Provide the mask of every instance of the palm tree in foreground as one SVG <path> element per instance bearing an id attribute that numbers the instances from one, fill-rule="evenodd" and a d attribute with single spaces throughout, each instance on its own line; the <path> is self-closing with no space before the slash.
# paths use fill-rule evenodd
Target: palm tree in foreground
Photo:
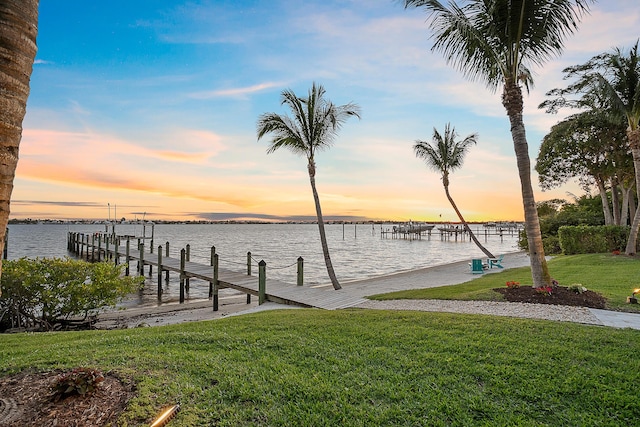
<path id="1" fill-rule="evenodd" d="M 306 156 L 308 163 L 308 170 L 315 206 L 322 248 L 328 274 L 335 289 L 341 289 L 331 262 L 326 236 L 320 202 L 315 181 L 316 170 L 315 155 L 317 151 L 330 147 L 343 123 L 352 116 L 360 118 L 360 109 L 358 105 L 351 103 L 337 106 L 324 97 L 325 93 L 324 87 L 314 82 L 306 98 L 300 98 L 291 89 L 285 89 L 281 94 L 281 105 L 287 105 L 293 114 L 293 118 L 275 113 L 265 113 L 258 118 L 257 129 L 258 141 L 267 134 L 273 134 L 267 153 L 271 153 L 282 147 L 286 147 L 294 153 Z"/>
<path id="2" fill-rule="evenodd" d="M 446 195 L 461 222 L 475 244 L 490 258 L 494 258 L 493 254 L 486 249 L 477 239 L 466 222 L 450 194 L 449 189 L 449 174 L 455 170 L 461 168 L 465 157 L 470 147 L 477 143 L 477 134 L 472 134 L 460 141 L 456 141 L 457 135 L 454 127 L 452 129 L 448 123 L 445 127 L 444 137 L 434 128 L 432 140 L 432 144 L 421 140 L 417 140 L 414 146 L 414 150 L 417 157 L 423 159 L 429 168 L 442 174 L 442 181 Z"/>
<path id="3" fill-rule="evenodd" d="M 545 257 L 531 179 L 531 167 L 523 117 L 523 100 L 521 84 L 528 89 L 533 83 L 528 64 L 539 65 L 562 51 L 565 37 L 575 30 L 581 14 L 587 11 L 590 0 L 473 0 L 449 1 L 446 7 L 438 0 L 403 0 L 404 7 L 423 7 L 429 14 L 429 25 L 435 41 L 432 49 L 442 51 L 448 62 L 452 63 L 471 79 L 483 81 L 490 90 L 496 90 L 499 85 L 503 85 L 502 102 L 510 121 L 511 131 L 520 179 L 533 283 L 535 287 L 551 285 L 551 279 Z"/>
<path id="4" fill-rule="evenodd" d="M 0 253 L 5 246 L 6 231 L 10 210 L 10 202 L 22 133 L 22 124 L 26 111 L 26 106 L 30 89 L 29 82 L 37 49 L 36 40 L 38 25 L 38 0 L 2 0 L 0 6 L 0 73 Z M 0 259 L 0 275 L 2 263 Z"/>

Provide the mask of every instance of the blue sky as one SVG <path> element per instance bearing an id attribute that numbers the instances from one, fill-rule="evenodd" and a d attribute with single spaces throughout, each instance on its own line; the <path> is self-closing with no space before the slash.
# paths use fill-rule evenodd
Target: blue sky
<path id="1" fill-rule="evenodd" d="M 137 0 L 101 2 L 40 0 L 38 46 L 11 209 L 13 218 L 108 218 L 116 205 L 118 217 L 168 219 L 313 217 L 315 213 L 304 159 L 286 151 L 266 155 L 267 140 L 256 140 L 256 120 L 264 112 L 288 113 L 279 105 L 280 92 L 287 87 L 304 96 L 314 80 L 324 86 L 334 104 L 358 103 L 363 117 L 346 122 L 333 148 L 317 155 L 317 183 L 325 216 L 402 220 L 457 220 L 442 190 L 441 178 L 415 157 L 412 148 L 415 139 L 430 140 L 435 126 L 441 131 L 449 121 L 462 137 L 478 132 L 480 142 L 470 151 L 463 168 L 451 176 L 451 193 L 468 220 L 519 220 L 523 218 L 519 182 L 508 121 L 499 97 L 479 83 L 469 82 L 433 51 L 423 10 L 405 10 L 395 0 L 347 0 L 197 1 Z M 596 3 L 576 34 L 568 39 L 564 55 L 535 70 L 536 85 L 525 101 L 525 119 L 532 160 L 536 157 L 540 142 L 551 126 L 569 112 L 553 117 L 536 108 L 550 88 L 564 86 L 561 70 L 617 46 L 630 47 L 640 35 L 640 11 L 635 0 L 615 0 Z M 538 201 L 580 192 L 575 184 L 553 192 L 537 193 Z"/>

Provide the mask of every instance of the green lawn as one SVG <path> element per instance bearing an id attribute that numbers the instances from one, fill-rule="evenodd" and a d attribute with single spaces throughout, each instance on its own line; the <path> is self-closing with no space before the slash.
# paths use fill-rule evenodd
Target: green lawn
<path id="1" fill-rule="evenodd" d="M 562 287 L 578 283 L 593 291 L 600 293 L 607 299 L 608 308 L 614 310 L 640 313 L 640 305 L 631 305 L 626 303 L 626 298 L 631 295 L 633 289 L 640 288 L 640 260 L 624 256 L 607 254 L 588 254 L 584 255 L 558 256 L 549 261 L 549 267 L 552 277 L 556 279 Z M 518 281 L 522 285 L 532 285 L 532 280 L 529 266 L 515 269 L 506 270 L 496 274 L 487 274 L 472 281 L 458 285 L 397 292 L 374 296 L 370 299 L 384 300 L 389 299 L 442 299 L 465 300 L 502 300 L 502 296 L 491 289 L 505 287 L 507 281 Z"/>
<path id="2" fill-rule="evenodd" d="M 117 424 L 121 426 L 147 426 L 162 407 L 179 402 L 183 408 L 169 426 L 616 426 L 637 424 L 640 417 L 638 386 L 640 379 L 640 331 L 546 321 L 440 313 L 351 310 L 331 311 L 303 309 L 271 311 L 205 322 L 132 330 L 0 335 L 0 377 L 28 369 L 45 371 L 85 366 L 107 371 L 113 370 L 135 382 L 138 392 Z M 638 261 L 621 256 L 582 255 L 557 257 L 549 263 L 553 275 L 562 285 L 580 283 L 607 296 L 613 308 L 635 309 L 623 302 L 630 290 L 638 285 Z M 529 269 L 522 268 L 484 276 L 467 284 L 415 292 L 402 297 L 427 298 L 496 299 L 490 288 L 504 286 L 508 279 L 530 284 Z"/>
<path id="3" fill-rule="evenodd" d="M 169 426 L 463 426 L 467 425 L 578 426 L 633 425 L 640 416 L 638 400 L 640 332 L 557 322 L 438 313 L 349 310 L 331 312 L 309 309 L 272 311 L 212 321 L 171 326 L 128 330 L 4 335 L 0 336 L 0 376 L 31 368 L 42 370 L 88 366 L 106 371 L 114 370 L 135 380 L 138 396 L 132 400 L 118 425 L 147 426 L 162 406 L 179 402 L 183 408 Z"/>

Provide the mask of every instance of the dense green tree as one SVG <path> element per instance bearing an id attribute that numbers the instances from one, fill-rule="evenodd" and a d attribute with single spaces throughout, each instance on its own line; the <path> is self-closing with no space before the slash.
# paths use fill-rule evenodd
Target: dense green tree
<path id="1" fill-rule="evenodd" d="M 423 159 L 429 168 L 440 173 L 446 196 L 464 227 L 476 245 L 490 258 L 494 258 L 494 255 L 485 248 L 478 240 L 468 225 L 452 197 L 449 190 L 449 177 L 450 173 L 462 167 L 466 155 L 471 146 L 477 144 L 477 134 L 471 134 L 461 140 L 457 140 L 458 135 L 448 122 L 445 127 L 444 135 L 440 134 L 435 127 L 433 131 L 432 144 L 418 139 L 414 146 L 414 151 L 417 157 Z"/>
<path id="2" fill-rule="evenodd" d="M 567 87 L 550 91 L 548 95 L 557 97 L 545 105 L 550 112 L 566 106 L 582 108 L 587 107 L 600 108 L 614 116 L 623 117 L 627 123 L 627 137 L 633 160 L 635 173 L 635 185 L 637 193 L 640 199 L 640 57 L 638 53 L 638 41 L 627 53 L 622 48 L 616 48 L 611 52 L 603 53 L 592 58 L 584 64 L 570 67 L 563 70 L 566 79 L 576 78 L 575 82 Z M 637 237 L 640 226 L 640 209 L 637 209 L 634 216 L 625 252 L 629 255 L 635 254 L 637 245 Z M 574 94 L 580 95 L 579 99 L 571 99 L 567 96 Z"/>
<path id="3" fill-rule="evenodd" d="M 299 97 L 290 89 L 284 90 L 281 94 L 281 104 L 288 106 L 294 117 L 272 113 L 265 113 L 259 117 L 257 125 L 258 140 L 268 134 L 273 134 L 267 153 L 272 153 L 283 146 L 296 154 L 304 155 L 307 159 L 307 167 L 315 205 L 322 248 L 329 277 L 335 289 L 341 288 L 334 271 L 329 253 L 320 202 L 315 182 L 316 170 L 315 154 L 319 150 L 326 149 L 334 142 L 338 131 L 346 120 L 353 116 L 360 118 L 360 108 L 356 104 L 350 103 L 340 106 L 336 106 L 324 96 L 326 92 L 322 85 L 318 85 L 314 82 L 306 98 Z"/>
<path id="4" fill-rule="evenodd" d="M 29 83 L 37 50 L 36 39 L 38 27 L 38 0 L 1 0 L 0 5 L 0 254 L 4 248 L 6 235 L 5 234 L 10 212 L 10 202 L 18 159 L 19 147 L 22 135 L 22 124 L 26 111 L 26 106 L 30 88 Z M 2 270 L 2 262 L 0 258 L 0 275 Z"/>
<path id="5" fill-rule="evenodd" d="M 539 183 L 543 190 L 559 187 L 572 179 L 577 179 L 587 192 L 594 183 L 599 188 L 606 225 L 621 223 L 620 207 L 615 202 L 613 207 L 614 216 L 609 203 L 607 183 L 611 182 L 612 194 L 617 195 L 619 184 L 622 188 L 623 198 L 627 201 L 623 204 L 628 211 L 628 193 L 624 186 L 629 174 L 633 175 L 633 167 L 625 133 L 626 124 L 620 120 L 614 120 L 597 110 L 592 110 L 570 116 L 552 127 L 550 132 L 543 139 L 537 159 L 535 168 L 539 175 Z M 614 202 L 618 198 L 612 197 Z"/>
<path id="6" fill-rule="evenodd" d="M 433 49 L 443 52 L 446 59 L 471 79 L 484 82 L 492 91 L 503 85 L 502 102 L 510 122 L 512 136 L 521 185 L 526 231 L 529 241 L 529 250 L 533 282 L 535 287 L 547 286 L 552 283 L 545 257 L 531 178 L 531 167 L 523 115 L 522 84 L 528 89 L 534 84 L 529 65 L 539 65 L 562 51 L 565 37 L 573 32 L 591 0 L 482 0 L 450 1 L 446 6 L 436 0 L 403 0 L 405 7 L 423 7 L 429 15 L 429 25 L 435 40 Z"/>

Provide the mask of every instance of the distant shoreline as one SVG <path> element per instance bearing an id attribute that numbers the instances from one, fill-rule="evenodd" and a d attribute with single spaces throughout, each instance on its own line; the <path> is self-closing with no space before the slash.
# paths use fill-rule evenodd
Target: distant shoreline
<path id="1" fill-rule="evenodd" d="M 191 225 L 214 224 L 259 224 L 263 225 L 274 224 L 283 224 L 287 225 L 292 224 L 317 224 L 317 220 L 287 220 L 277 221 L 255 220 L 191 220 L 187 221 L 175 220 L 137 220 L 121 222 L 117 221 L 86 219 L 63 220 L 45 219 L 10 219 L 8 225 L 44 225 L 48 224 L 91 225 L 110 224 L 114 223 L 118 225 L 149 224 L 170 224 Z M 325 225 L 356 224 L 370 225 L 403 224 L 409 221 L 379 220 L 340 220 L 324 219 Z M 474 225 L 499 224 L 518 224 L 523 225 L 525 221 L 500 221 L 490 220 L 488 221 L 467 221 L 467 224 Z M 417 224 L 431 224 L 438 225 L 463 224 L 458 221 L 412 221 Z"/>

